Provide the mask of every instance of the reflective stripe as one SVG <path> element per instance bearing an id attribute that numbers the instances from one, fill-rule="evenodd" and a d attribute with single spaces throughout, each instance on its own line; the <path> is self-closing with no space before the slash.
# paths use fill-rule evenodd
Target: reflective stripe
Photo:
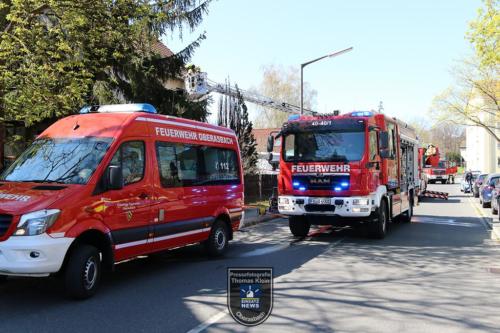
<path id="1" fill-rule="evenodd" d="M 159 237 L 158 238 L 154 238 L 153 242 L 157 242 L 169 239 L 186 236 L 189 235 L 210 231 L 211 228 L 203 228 L 205 229 L 201 229 L 190 231 L 185 232 L 177 234 Z"/>
<path id="2" fill-rule="evenodd" d="M 115 245 L 115 249 L 119 249 L 128 247 L 140 245 L 148 243 L 148 240 L 146 239 L 144 240 L 136 241 L 132 242 Z"/>
<path id="3" fill-rule="evenodd" d="M 209 128 L 196 125 L 173 121 L 159 119 L 151 118 L 139 117 L 135 119 L 138 121 L 152 122 L 182 127 L 185 127 L 199 130 L 212 132 L 232 136 L 230 137 L 235 137 L 235 136 L 234 132 L 230 131 L 219 130 L 217 129 Z"/>
<path id="4" fill-rule="evenodd" d="M 240 208 L 232 208 L 234 209 L 229 209 L 229 212 L 240 212 L 244 209 Z"/>
<path id="5" fill-rule="evenodd" d="M 169 239 L 177 238 L 194 234 L 200 233 L 207 232 L 211 230 L 211 228 L 203 228 L 205 229 L 201 229 L 189 231 L 171 235 L 159 237 L 151 239 L 148 239 L 137 241 L 126 243 L 115 245 L 115 249 L 120 249 L 135 246 L 144 244 L 149 243 L 147 242 L 153 243 Z"/>

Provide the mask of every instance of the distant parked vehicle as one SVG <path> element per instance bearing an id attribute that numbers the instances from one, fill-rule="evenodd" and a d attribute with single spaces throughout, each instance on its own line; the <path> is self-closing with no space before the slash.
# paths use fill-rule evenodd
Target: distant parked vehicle
<path id="1" fill-rule="evenodd" d="M 487 176 L 480 188 L 480 204 L 481 202 L 483 208 L 490 207 L 492 198 L 492 192 L 495 187 L 499 181 L 500 179 L 500 173 L 495 173 Z"/>
<path id="2" fill-rule="evenodd" d="M 500 203 L 500 181 L 499 179 L 496 183 L 495 187 L 492 191 L 492 195 L 491 204 L 492 214 L 494 214 L 495 215 L 499 213 Z"/>
<path id="3" fill-rule="evenodd" d="M 473 195 L 475 198 L 479 198 L 479 191 L 480 187 L 483 183 L 484 179 L 489 175 L 487 174 L 480 174 L 476 179 L 474 183 L 473 184 Z"/>

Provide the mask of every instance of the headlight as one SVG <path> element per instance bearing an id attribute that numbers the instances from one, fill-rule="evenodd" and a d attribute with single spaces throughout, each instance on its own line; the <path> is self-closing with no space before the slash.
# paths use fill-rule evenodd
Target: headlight
<path id="1" fill-rule="evenodd" d="M 14 233 L 15 236 L 32 236 L 41 234 L 45 232 L 48 228 L 54 224 L 60 213 L 60 210 L 56 209 L 51 209 L 47 210 L 43 210 L 30 213 L 22 215 L 18 225 L 17 229 Z"/>
<path id="2" fill-rule="evenodd" d="M 290 203 L 290 199 L 288 198 L 279 197 L 279 204 L 288 205 Z"/>
<path id="3" fill-rule="evenodd" d="M 353 205 L 368 205 L 369 203 L 369 199 L 353 199 Z"/>

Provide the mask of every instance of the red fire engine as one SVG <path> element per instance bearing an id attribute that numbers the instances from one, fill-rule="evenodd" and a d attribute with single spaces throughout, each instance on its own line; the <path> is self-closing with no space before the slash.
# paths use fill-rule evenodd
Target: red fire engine
<path id="1" fill-rule="evenodd" d="M 420 153 L 424 162 L 423 171 L 425 177 L 426 183 L 432 183 L 441 182 L 442 184 L 447 183 L 454 183 L 456 172 L 457 174 L 457 166 L 449 161 L 440 158 L 440 153 L 438 147 L 430 144 L 425 148 L 420 148 Z"/>
<path id="2" fill-rule="evenodd" d="M 390 118 L 380 113 L 358 111 L 342 115 L 316 116 L 292 115 L 276 137 L 282 137 L 282 146 L 280 160 L 280 172 L 278 178 L 278 209 L 281 214 L 289 216 L 289 226 L 293 235 L 302 237 L 308 234 L 311 225 L 329 225 L 361 223 L 366 226 L 369 235 L 374 238 L 382 238 L 386 235 L 387 223 L 400 215 L 404 221 L 410 221 L 413 211 L 413 206 L 420 187 L 418 160 L 418 140 L 414 129 L 394 118 Z M 275 137 L 270 135 L 268 143 L 268 150 L 272 150 Z"/>

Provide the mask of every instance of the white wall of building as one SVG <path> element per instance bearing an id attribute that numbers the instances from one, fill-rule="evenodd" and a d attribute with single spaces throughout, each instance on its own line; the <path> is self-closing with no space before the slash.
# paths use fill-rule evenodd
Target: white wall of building
<path id="1" fill-rule="evenodd" d="M 500 146 L 492 135 L 487 132 L 484 128 L 477 126 L 468 126 L 466 129 L 466 149 L 463 157 L 465 160 L 467 169 L 478 170 L 487 173 L 500 172 Z M 492 120 L 493 116 L 487 113 L 481 114 L 482 122 Z M 500 134 L 499 130 L 496 132 Z"/>

